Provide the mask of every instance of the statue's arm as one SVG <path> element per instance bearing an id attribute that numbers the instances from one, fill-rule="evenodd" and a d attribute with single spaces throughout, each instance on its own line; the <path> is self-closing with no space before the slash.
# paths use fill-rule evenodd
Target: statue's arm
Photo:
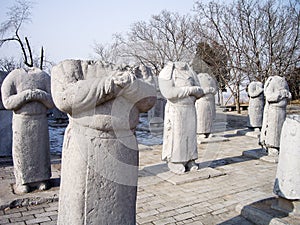
<path id="1" fill-rule="evenodd" d="M 155 86 L 151 84 L 140 79 L 135 79 L 132 83 L 123 89 L 120 93 L 120 94 L 130 102 L 131 102 L 138 108 L 140 112 L 146 112 L 152 108 L 155 103 L 157 98 L 156 94 L 156 90 Z"/>
<path id="2" fill-rule="evenodd" d="M 115 98 L 119 90 L 115 85 L 112 77 L 94 78 L 83 80 L 82 75 L 78 77 L 71 72 L 66 72 L 62 69 L 62 65 L 53 68 L 51 75 L 51 87 L 52 95 L 55 105 L 62 111 L 71 114 L 75 112 L 82 112 L 90 110 L 94 108 L 98 105 Z"/>
<path id="3" fill-rule="evenodd" d="M 2 99 L 3 104 L 6 109 L 11 110 L 16 110 L 20 109 L 23 105 L 32 100 L 32 90 L 25 90 L 17 93 L 16 86 L 15 88 L 14 80 L 10 77 L 8 76 L 3 82 L 1 89 Z"/>
<path id="4" fill-rule="evenodd" d="M 54 103 L 52 99 L 51 94 L 46 91 L 40 89 L 36 89 L 32 91 L 32 101 L 36 101 L 40 102 L 44 105 L 49 109 L 54 107 Z"/>
<path id="5" fill-rule="evenodd" d="M 198 86 L 186 87 L 175 87 L 172 78 L 171 80 L 159 79 L 158 78 L 160 90 L 161 92 L 164 97 L 170 100 L 175 99 L 185 98 L 189 96 L 194 96 L 197 98 L 199 98 L 203 96 L 204 94 L 203 90 Z"/>
<path id="6" fill-rule="evenodd" d="M 271 103 L 274 102 L 278 102 L 283 99 L 286 98 L 288 98 L 288 100 L 291 96 L 290 92 L 288 90 L 284 89 L 282 90 L 277 90 L 279 91 L 273 90 L 268 91 L 265 93 L 266 99 L 267 101 Z"/>

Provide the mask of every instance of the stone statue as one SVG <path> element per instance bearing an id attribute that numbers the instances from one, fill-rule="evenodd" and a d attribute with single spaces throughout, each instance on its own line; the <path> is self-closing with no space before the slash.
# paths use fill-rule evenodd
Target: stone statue
<path id="1" fill-rule="evenodd" d="M 165 111 L 164 129 L 163 140 L 162 160 L 167 162 L 170 170 L 171 171 L 177 174 L 181 174 L 189 170 L 198 170 L 198 165 L 194 162 L 198 158 L 196 132 L 196 114 L 195 101 L 204 95 L 199 83 L 196 73 L 185 63 L 181 62 L 169 62 L 159 74 L 159 86 L 162 94 L 167 100 Z"/>
<path id="2" fill-rule="evenodd" d="M 266 100 L 264 111 L 262 128 L 261 130 L 260 143 L 267 152 L 269 156 L 273 157 L 277 157 L 279 153 L 281 131 L 283 123 L 286 117 L 286 107 L 289 99 L 291 99 L 291 93 L 289 92 L 289 88 L 287 83 L 284 77 L 276 76 L 270 76 L 265 83 L 264 88 L 265 102 Z"/>
<path id="3" fill-rule="evenodd" d="M 50 151 L 47 114 L 47 110 L 54 106 L 51 96 L 50 85 L 50 76 L 46 73 L 37 68 L 29 69 L 15 69 L 6 77 L 2 85 L 2 97 L 5 108 L 14 111 L 13 118 L 13 154 L 14 172 L 16 180 L 16 192 L 25 193 L 29 191 L 30 187 L 37 186 L 40 190 L 44 190 L 48 188 L 47 182 L 51 176 Z"/>
<path id="4" fill-rule="evenodd" d="M 156 99 L 155 87 L 145 81 L 140 67 L 120 67 L 99 61 L 65 60 L 52 68 L 51 77 L 51 82 L 54 102 L 59 109 L 68 114 L 69 124 L 65 132 L 64 142 L 62 154 L 62 166 L 59 204 L 58 225 L 70 224 L 74 225 L 89 224 L 136 224 L 136 202 L 138 171 L 138 149 L 134 131 L 139 121 L 139 113 L 148 111 L 155 103 Z"/>
<path id="5" fill-rule="evenodd" d="M 263 84 L 258 81 L 254 81 L 249 84 L 248 89 L 249 100 L 248 115 L 248 127 L 252 129 L 259 130 L 261 129 L 262 125 L 263 118 L 264 102 Z"/>
<path id="6" fill-rule="evenodd" d="M 12 111 L 10 110 L 6 110 L 2 102 L 2 96 L 0 91 L 0 157 L 3 156 L 11 156 L 12 154 Z M 0 88 L 1 88 L 3 81 L 7 75 L 7 73 L 3 71 L 0 71 Z"/>
<path id="7" fill-rule="evenodd" d="M 274 188 L 274 193 L 279 196 L 277 208 L 285 210 L 289 212 L 295 211 L 300 216 L 300 150 L 300 115 L 293 114 L 295 115 L 288 115 L 283 125 L 281 133 L 280 151 L 279 156 L 276 178 Z M 289 205 L 293 205 L 293 207 L 289 208 Z"/>
<path id="8" fill-rule="evenodd" d="M 215 98 L 215 93 L 216 95 L 218 89 L 216 80 L 213 77 L 206 73 L 200 73 L 197 75 L 200 83 L 201 89 L 206 90 L 206 94 L 202 97 L 197 100 L 195 106 L 196 104 L 197 120 L 197 132 L 198 136 L 202 138 L 206 138 L 211 134 L 213 123 L 214 120 L 216 115 Z"/>

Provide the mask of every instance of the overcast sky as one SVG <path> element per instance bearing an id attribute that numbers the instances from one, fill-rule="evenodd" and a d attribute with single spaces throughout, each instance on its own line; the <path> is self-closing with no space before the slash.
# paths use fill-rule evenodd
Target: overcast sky
<path id="1" fill-rule="evenodd" d="M 123 33 L 127 32 L 133 23 L 139 21 L 149 21 L 151 15 L 159 14 L 164 9 L 182 14 L 191 13 L 195 0 L 113 0 L 44 0 L 36 0 L 32 11 L 32 22 L 23 25 L 23 28 L 20 34 L 28 36 L 30 42 L 33 50 L 38 54 L 41 46 L 44 46 L 48 60 L 58 62 L 68 58 L 85 59 L 90 58 L 93 53 L 93 42 L 104 43 L 109 43 L 114 33 Z M 0 58 L 12 56 L 20 56 L 20 50 L 18 44 L 10 42 L 4 45 L 0 50 Z M 15 0 L 0 0 L 0 24 L 7 18 L 6 13 L 9 7 L 14 4 Z"/>

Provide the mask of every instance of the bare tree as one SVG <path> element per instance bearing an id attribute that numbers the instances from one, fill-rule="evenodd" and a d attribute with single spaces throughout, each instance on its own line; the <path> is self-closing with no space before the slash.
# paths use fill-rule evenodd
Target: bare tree
<path id="1" fill-rule="evenodd" d="M 100 60 L 112 63 L 122 63 L 127 60 L 126 59 L 122 59 L 120 51 L 121 51 L 121 46 L 124 41 L 123 40 L 122 36 L 119 34 L 114 34 L 112 38 L 112 43 L 104 44 L 95 42 L 93 48 L 94 52 Z"/>
<path id="2" fill-rule="evenodd" d="M 10 57 L 12 58 L 6 58 L 0 59 L 0 70 L 3 71 L 7 72 L 8 73 L 17 68 L 21 67 L 21 62 L 18 62 L 14 59 L 16 58 Z"/>
<path id="3" fill-rule="evenodd" d="M 7 20 L 1 24 L 0 29 L 0 47 L 5 43 L 12 41 L 16 41 L 21 48 L 22 54 L 24 58 L 24 64 L 29 67 L 34 67 L 34 61 L 31 47 L 28 39 L 25 35 L 24 40 L 20 34 L 20 30 L 23 24 L 27 22 L 31 21 L 31 11 L 33 3 L 29 1 L 25 0 L 17 0 L 15 5 L 10 8 L 7 13 Z M 44 53 L 44 50 L 45 49 L 41 48 L 40 65 L 41 70 L 43 66 Z"/>
<path id="4" fill-rule="evenodd" d="M 94 50 L 102 58 L 106 58 L 111 59 L 111 56 L 121 58 L 128 63 L 141 63 L 152 67 L 155 74 L 158 74 L 167 61 L 190 61 L 195 51 L 197 40 L 195 40 L 192 24 L 192 18 L 188 15 L 181 16 L 180 14 L 166 11 L 162 11 L 159 15 L 153 15 L 149 22 L 141 21 L 137 22 L 132 25 L 130 30 L 125 36 L 119 35 L 114 35 L 115 44 L 111 46 L 98 45 Z"/>
<path id="5" fill-rule="evenodd" d="M 227 63 L 230 79 L 223 79 L 227 86 L 233 94 L 238 112 L 240 108 L 240 95 L 241 87 L 244 87 L 247 82 L 254 80 L 259 80 L 264 81 L 268 76 L 275 75 L 285 76 L 299 61 L 299 29 L 300 25 L 299 14 L 299 1 L 292 3 L 282 5 L 273 0 L 261 1 L 238 0 L 231 4 L 219 3 L 212 1 L 206 5 L 198 1 L 195 6 L 195 10 L 198 15 L 198 23 L 202 25 L 196 30 L 202 34 L 208 43 L 220 43 L 228 59 Z"/>

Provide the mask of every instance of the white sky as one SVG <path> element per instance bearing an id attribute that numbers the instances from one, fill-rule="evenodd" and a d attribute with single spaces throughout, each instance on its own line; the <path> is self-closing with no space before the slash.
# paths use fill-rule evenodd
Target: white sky
<path id="1" fill-rule="evenodd" d="M 151 15 L 159 14 L 164 9 L 182 14 L 192 13 L 192 10 L 195 0 L 104 0 L 36 0 L 32 11 L 32 22 L 23 25 L 23 28 L 20 33 L 27 36 L 35 53 L 38 54 L 42 45 L 44 47 L 47 59 L 57 63 L 67 58 L 86 59 L 90 58 L 93 53 L 93 42 L 104 43 L 109 43 L 114 33 L 126 33 L 134 22 L 141 21 L 149 21 Z M 5 57 L 15 56 L 16 58 L 20 57 L 20 50 L 17 43 L 10 42 L 0 48 L 0 58 Z M 14 4 L 15 0 L 0 0 L 0 23 L 4 22 L 8 8 Z"/>

